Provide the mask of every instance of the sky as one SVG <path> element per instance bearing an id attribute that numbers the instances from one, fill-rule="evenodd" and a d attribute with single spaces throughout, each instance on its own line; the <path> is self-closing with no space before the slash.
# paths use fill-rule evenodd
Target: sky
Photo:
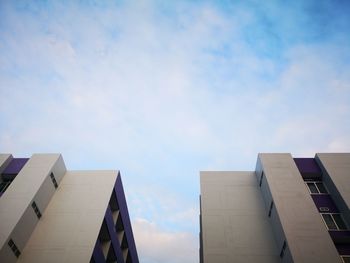
<path id="1" fill-rule="evenodd" d="M 316 152 L 350 152 L 350 1 L 315 1 L 183 1 L 140 0 L 136 1 L 11 1 L 1 0 L 0 5 L 0 149 L 17 157 L 30 157 L 32 153 L 61 152 L 68 169 L 117 169 L 121 172 L 140 261 L 146 263 L 190 263 L 199 261 L 199 172 L 205 170 L 254 170 L 258 152 L 290 152 L 297 157 L 313 157 Z"/>

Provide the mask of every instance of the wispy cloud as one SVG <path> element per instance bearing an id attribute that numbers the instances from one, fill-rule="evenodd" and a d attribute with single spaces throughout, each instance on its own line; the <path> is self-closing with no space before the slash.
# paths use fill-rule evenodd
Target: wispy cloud
<path id="1" fill-rule="evenodd" d="M 137 244 L 140 248 L 139 253 L 143 255 L 142 261 L 146 263 L 152 262 L 157 263 L 165 262 L 174 263 L 182 262 L 187 263 L 193 262 L 193 259 L 198 255 L 199 251 L 195 247 L 198 242 L 197 237 L 185 232 L 172 232 L 160 230 L 155 224 L 143 219 L 135 219 L 133 227 Z"/>

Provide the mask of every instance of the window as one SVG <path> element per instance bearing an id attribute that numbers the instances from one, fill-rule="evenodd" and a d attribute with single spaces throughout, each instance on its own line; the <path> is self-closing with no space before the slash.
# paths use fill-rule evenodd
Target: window
<path id="1" fill-rule="evenodd" d="M 263 171 L 260 177 L 259 184 L 260 188 L 261 187 L 264 175 L 264 173 Z"/>
<path id="2" fill-rule="evenodd" d="M 17 258 L 19 257 L 21 253 L 20 252 L 18 248 L 15 244 L 13 240 L 11 238 L 8 243 L 9 246 Z"/>
<path id="3" fill-rule="evenodd" d="M 322 193 L 327 194 L 328 193 L 325 187 L 322 182 L 317 182 L 319 183 L 315 183 L 319 191 L 319 193 Z"/>
<path id="4" fill-rule="evenodd" d="M 283 257 L 285 253 L 286 245 L 287 247 L 286 241 L 284 241 L 280 254 L 280 258 L 284 258 Z"/>
<path id="5" fill-rule="evenodd" d="M 346 230 L 347 228 L 341 216 L 341 214 L 321 213 L 322 217 L 329 231 L 330 230 Z"/>
<path id="6" fill-rule="evenodd" d="M 328 193 L 325 187 L 322 182 L 306 182 L 306 184 L 308 188 L 310 193 L 313 194 L 328 194 Z"/>
<path id="7" fill-rule="evenodd" d="M 32 205 L 32 207 L 38 218 L 40 219 L 41 217 L 42 216 L 40 211 L 37 206 L 35 202 L 33 202 Z"/>
<path id="8" fill-rule="evenodd" d="M 340 214 L 333 214 L 333 216 L 332 214 L 333 218 L 335 221 L 337 225 L 340 230 L 344 230 L 347 229 L 347 228 Z"/>
<path id="9" fill-rule="evenodd" d="M 271 201 L 268 215 L 270 218 L 271 215 L 274 204 L 274 203 L 275 202 Z"/>
<path id="10" fill-rule="evenodd" d="M 51 173 L 50 176 L 53 183 L 56 189 L 58 188 L 58 185 L 53 173 Z"/>
<path id="11" fill-rule="evenodd" d="M 342 261 L 345 263 L 350 263 L 350 255 L 345 255 L 341 256 Z"/>

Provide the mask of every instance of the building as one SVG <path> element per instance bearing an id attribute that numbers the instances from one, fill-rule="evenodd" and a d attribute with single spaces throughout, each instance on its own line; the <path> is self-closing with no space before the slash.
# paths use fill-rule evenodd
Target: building
<path id="1" fill-rule="evenodd" d="M 35 154 L 30 158 L 14 158 L 9 154 L 0 154 L 0 262 L 33 262 L 37 263 L 42 262 L 112 262 L 139 263 L 121 179 L 119 171 L 68 171 L 60 154 Z"/>
<path id="2" fill-rule="evenodd" d="M 350 262 L 350 153 L 317 153 L 314 158 L 294 158 L 288 153 L 281 154 L 259 154 L 255 171 L 219 172 L 200 172 L 200 263 L 262 262 L 271 263 L 276 262 L 319 263 Z"/>

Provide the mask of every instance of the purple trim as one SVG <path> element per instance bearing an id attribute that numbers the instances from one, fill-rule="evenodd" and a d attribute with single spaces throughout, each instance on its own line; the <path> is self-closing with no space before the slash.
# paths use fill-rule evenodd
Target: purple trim
<path id="1" fill-rule="evenodd" d="M 314 202 L 320 213 L 339 213 L 339 211 L 337 208 L 330 195 L 326 194 L 312 194 L 311 196 Z M 330 210 L 328 211 L 321 211 L 320 208 L 322 207 L 326 207 Z"/>
<path id="2" fill-rule="evenodd" d="M 13 158 L 10 162 L 5 169 L 2 174 L 2 178 L 5 180 L 13 180 L 15 177 L 20 171 L 24 166 L 29 159 L 30 158 Z"/>
<path id="3" fill-rule="evenodd" d="M 114 205 L 117 210 L 119 207 L 119 215 L 117 223 L 118 224 L 122 223 L 123 225 L 124 235 L 122 243 L 126 242 L 128 250 L 128 258 L 124 260 L 122 245 L 119 241 L 117 234 L 116 226 L 114 223 L 111 207 L 111 202 L 108 206 L 105 213 L 104 220 L 102 224 L 99 236 L 100 239 L 102 233 L 103 238 L 107 238 L 107 232 L 108 230 L 108 235 L 111 242 L 111 245 L 108 253 L 112 252 L 111 250 L 112 248 L 116 259 L 116 262 L 120 262 L 124 263 L 125 261 L 133 263 L 139 263 L 138 257 L 135 244 L 130 221 L 128 211 L 121 179 L 119 172 L 112 192 L 112 197 L 115 193 L 115 199 L 110 199 L 114 201 L 109 201 L 114 203 L 116 201 L 118 203 Z M 95 262 L 105 262 L 100 242 L 101 241 L 97 240 L 93 253 L 92 257 Z"/>
<path id="4" fill-rule="evenodd" d="M 101 248 L 101 244 L 99 240 L 100 239 L 97 239 L 95 245 L 93 252 L 93 253 L 92 257 L 95 263 L 104 263 L 107 261 L 105 261 L 103 253 Z"/>
<path id="5" fill-rule="evenodd" d="M 321 179 L 321 174 L 322 174 L 320 169 L 314 158 L 294 158 L 295 163 L 299 170 L 299 171 L 304 179 Z"/>
<path id="6" fill-rule="evenodd" d="M 119 240 L 118 240 L 114 224 L 111 210 L 109 206 L 108 205 L 105 216 L 105 220 L 108 230 L 111 239 L 111 243 L 117 260 L 115 261 L 120 262 L 124 262 L 122 250 L 121 251 Z"/>
<path id="7" fill-rule="evenodd" d="M 350 244 L 340 244 L 336 245 L 336 247 L 337 249 L 339 254 L 342 255 L 350 255 Z"/>
<path id="8" fill-rule="evenodd" d="M 347 231 L 334 231 L 330 230 L 332 231 L 328 231 L 332 239 L 335 244 L 349 244 L 350 246 L 350 231 L 346 230 Z"/>
<path id="9" fill-rule="evenodd" d="M 118 176 L 115 185 L 114 189 L 119 207 L 120 215 L 124 226 L 125 236 L 128 244 L 129 254 L 132 263 L 139 263 L 139 261 L 137 253 L 134 239 L 129 215 L 126 201 L 122 183 L 120 173 L 118 173 Z"/>

